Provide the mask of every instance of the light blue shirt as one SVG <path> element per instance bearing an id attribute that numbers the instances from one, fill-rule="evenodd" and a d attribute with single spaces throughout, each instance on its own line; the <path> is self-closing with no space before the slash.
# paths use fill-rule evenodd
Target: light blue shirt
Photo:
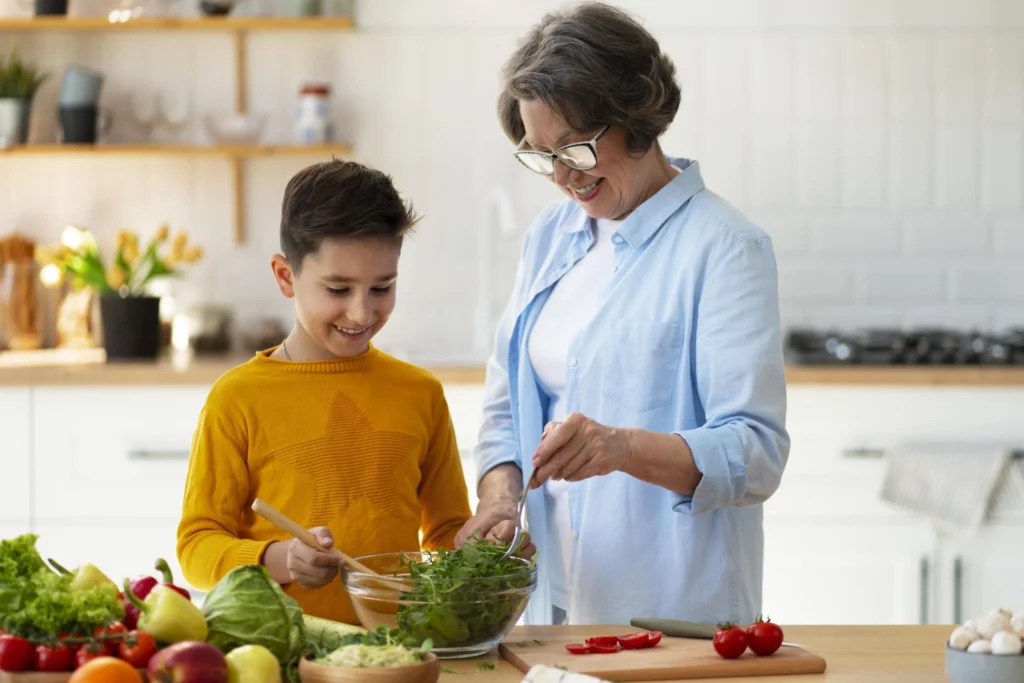
<path id="1" fill-rule="evenodd" d="M 788 457 L 789 437 L 785 427 L 786 391 L 777 289 L 777 269 L 770 238 L 741 213 L 705 187 L 696 161 L 668 159 L 683 172 L 628 216 L 614 236 L 615 268 L 593 321 L 570 344 L 566 390 L 567 408 L 607 425 L 678 434 L 685 439 L 703 476 L 693 495 L 682 495 L 618 472 L 569 484 L 569 506 L 574 545 L 570 573 L 569 622 L 584 624 L 627 624 L 632 617 L 669 617 L 704 623 L 750 622 L 761 609 L 763 547 L 762 504 L 777 490 Z M 483 424 L 475 456 L 480 475 L 505 462 L 520 465 L 525 483 L 532 473 L 531 460 L 545 424 L 546 402 L 530 364 L 526 340 L 553 285 L 587 252 L 593 240 L 590 221 L 577 203 L 567 198 L 546 208 L 527 233 L 513 291 L 497 331 L 494 352 L 488 364 Z M 545 495 L 539 488 L 527 497 L 527 526 L 538 548 L 539 584 L 523 619 L 530 624 L 551 623 L 550 546 L 555 536 L 546 526 Z"/>

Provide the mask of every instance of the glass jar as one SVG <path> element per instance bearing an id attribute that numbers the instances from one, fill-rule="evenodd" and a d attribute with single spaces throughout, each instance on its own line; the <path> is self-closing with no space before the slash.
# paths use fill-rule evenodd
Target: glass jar
<path id="1" fill-rule="evenodd" d="M 295 140 L 297 144 L 324 144 L 332 139 L 333 133 L 330 118 L 330 87 L 323 84 L 305 84 L 301 87 L 296 108 L 294 127 Z"/>
<path id="2" fill-rule="evenodd" d="M 39 266 L 33 259 L 9 262 L 4 265 L 0 275 L 0 328 L 5 345 L 9 350 L 29 350 L 40 349 L 42 342 L 41 319 L 42 321 L 41 301 L 39 295 Z"/>

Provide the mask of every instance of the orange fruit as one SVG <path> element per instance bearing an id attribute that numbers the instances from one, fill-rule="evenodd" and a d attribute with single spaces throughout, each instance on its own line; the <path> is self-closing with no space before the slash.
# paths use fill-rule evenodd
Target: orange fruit
<path id="1" fill-rule="evenodd" d="M 143 679 L 139 672 L 125 661 L 112 657 L 103 656 L 90 661 L 76 670 L 71 676 L 67 683 L 143 683 Z"/>

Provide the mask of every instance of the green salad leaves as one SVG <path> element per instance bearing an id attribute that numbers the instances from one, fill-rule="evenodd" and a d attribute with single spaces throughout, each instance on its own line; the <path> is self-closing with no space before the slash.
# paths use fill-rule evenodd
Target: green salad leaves
<path id="1" fill-rule="evenodd" d="M 527 586 L 534 580 L 529 567 L 519 558 L 502 558 L 507 546 L 484 541 L 465 543 L 460 549 L 452 551 L 440 550 L 430 561 L 408 560 L 407 565 L 413 591 L 405 594 L 397 615 L 398 632 L 418 642 L 431 638 L 434 647 L 444 648 L 474 645 L 498 636 L 518 618 L 528 598 Z"/>
<path id="2" fill-rule="evenodd" d="M 124 608 L 116 587 L 112 584 L 83 588 L 73 585 L 74 576 L 70 574 L 57 574 L 48 567 L 35 548 L 38 535 L 26 534 L 13 539 L 0 541 L 0 628 L 7 632 L 39 642 L 51 641 L 61 634 L 91 634 L 95 628 L 123 618 Z"/>

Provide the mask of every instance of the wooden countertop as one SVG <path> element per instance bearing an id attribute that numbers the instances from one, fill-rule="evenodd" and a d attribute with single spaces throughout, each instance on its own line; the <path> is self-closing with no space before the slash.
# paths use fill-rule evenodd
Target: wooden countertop
<path id="1" fill-rule="evenodd" d="M 121 385 L 210 385 L 227 370 L 252 358 L 248 353 L 173 358 L 166 356 L 155 362 L 104 363 L 102 349 L 85 351 L 0 352 L 0 386 Z M 968 366 L 964 367 L 914 366 L 791 366 L 786 370 L 789 386 L 817 385 L 830 386 L 950 387 L 955 386 L 1024 387 L 1024 367 Z M 444 384 L 483 384 L 485 377 L 483 365 L 431 365 L 427 366 Z"/>
<path id="2" fill-rule="evenodd" d="M 944 671 L 944 645 L 954 627 L 946 626 L 795 626 L 785 628 L 786 639 L 803 645 L 826 659 L 827 667 L 825 674 L 811 675 L 702 679 L 702 683 L 726 683 L 739 681 L 763 683 L 947 683 Z M 494 653 L 484 658 L 464 660 L 445 660 L 444 666 L 457 673 L 442 673 L 440 683 L 509 683 L 521 681 L 524 674 Z M 623 632 L 623 627 L 569 627 L 517 627 L 513 634 L 529 628 L 532 637 L 539 632 L 541 640 L 545 629 L 566 629 L 582 637 Z M 477 669 L 482 661 L 493 661 L 495 669 Z"/>

